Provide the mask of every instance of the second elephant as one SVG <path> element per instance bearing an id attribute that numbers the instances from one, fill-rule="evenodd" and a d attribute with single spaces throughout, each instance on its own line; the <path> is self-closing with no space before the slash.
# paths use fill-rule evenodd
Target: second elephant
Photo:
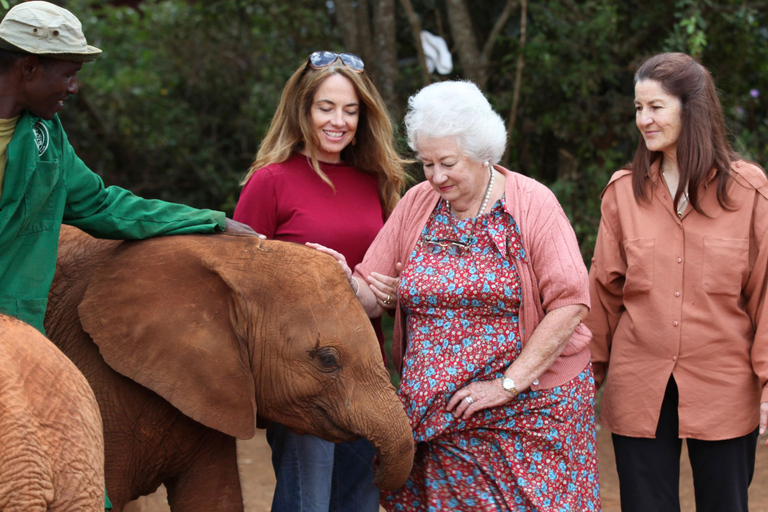
<path id="1" fill-rule="evenodd" d="M 185 235 L 130 242 L 97 240 L 73 228 L 63 227 L 58 262 L 46 317 L 47 334 L 85 374 L 95 393 L 104 421 L 107 491 L 117 511 L 135 497 L 153 492 L 162 482 L 166 486 L 172 511 L 240 511 L 243 505 L 236 461 L 235 438 L 248 439 L 255 434 L 257 414 L 303 433 L 310 433 L 332 441 L 347 441 L 361 436 L 371 440 L 378 453 L 377 485 L 388 490 L 399 487 L 408 476 L 413 458 L 413 441 L 408 421 L 381 359 L 380 350 L 369 321 L 335 260 L 303 246 L 242 235 Z"/>
<path id="2" fill-rule="evenodd" d="M 17 319 L 0 314 L 0 510 L 7 512 L 96 512 L 104 510 L 104 457 L 101 419 L 95 398 L 86 380 L 70 360 L 33 327 Z"/>

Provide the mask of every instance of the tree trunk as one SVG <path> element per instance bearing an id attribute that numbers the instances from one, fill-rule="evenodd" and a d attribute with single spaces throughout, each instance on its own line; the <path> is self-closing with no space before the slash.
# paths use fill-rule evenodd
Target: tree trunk
<path id="1" fill-rule="evenodd" d="M 520 37 L 516 73 L 514 85 L 512 106 L 508 121 L 508 126 L 507 135 L 508 139 L 507 146 L 503 160 L 506 166 L 509 167 L 509 162 L 508 160 L 514 138 L 515 121 L 517 115 L 518 105 L 522 79 L 522 72 L 525 64 L 524 55 L 524 51 L 526 40 L 527 14 L 527 0 L 521 0 Z"/>
<path id="2" fill-rule="evenodd" d="M 478 84 L 484 84 L 485 64 L 482 60 L 472 25 L 470 13 L 465 0 L 446 0 L 449 23 L 460 62 L 466 78 Z"/>
<path id="3" fill-rule="evenodd" d="M 356 17 L 356 10 L 352 3 L 352 0 L 335 0 L 335 17 L 340 30 L 345 48 L 345 51 L 360 54 L 361 50 L 358 41 L 359 40 L 358 21 Z M 366 56 L 360 55 L 364 58 Z"/>
<path id="4" fill-rule="evenodd" d="M 398 74 L 398 69 L 396 52 L 395 11 L 395 0 L 373 0 L 373 17 L 376 21 L 375 28 L 374 49 L 376 57 L 376 77 L 379 90 L 391 114 L 395 119 L 399 119 L 400 115 L 395 85 Z"/>
<path id="5" fill-rule="evenodd" d="M 410 0 L 401 0 L 401 3 L 406 12 L 410 24 L 414 39 L 417 56 L 422 73 L 423 86 L 426 86 L 430 84 L 431 80 L 429 72 L 427 68 L 425 55 L 424 53 L 420 35 L 421 29 L 419 19 L 413 8 L 412 4 Z"/>
<path id="6" fill-rule="evenodd" d="M 357 0 L 357 23 L 359 28 L 357 38 L 357 54 L 367 63 L 373 63 L 375 56 L 373 37 L 371 31 L 372 24 L 371 21 L 368 0 Z"/>

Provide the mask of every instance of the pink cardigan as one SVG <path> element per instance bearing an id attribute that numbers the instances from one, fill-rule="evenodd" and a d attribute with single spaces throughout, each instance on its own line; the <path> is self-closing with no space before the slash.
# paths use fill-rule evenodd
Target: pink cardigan
<path id="1" fill-rule="evenodd" d="M 588 277 L 572 227 L 553 193 L 548 188 L 532 179 L 498 166 L 494 167 L 506 176 L 505 197 L 507 209 L 519 227 L 527 260 L 516 260 L 516 267 L 520 275 L 522 294 L 519 328 L 524 346 L 547 312 L 571 304 L 590 305 Z M 413 187 L 405 194 L 368 250 L 362 263 L 355 267 L 355 273 L 360 279 L 374 271 L 388 275 L 396 275 L 395 267 L 397 262 L 406 263 L 440 197 L 427 181 Z M 589 344 L 592 335 L 585 325 L 580 323 L 560 356 L 531 389 L 547 389 L 564 384 L 579 374 L 587 365 L 590 359 Z M 402 308 L 396 308 L 392 350 L 395 367 L 401 372 L 405 350 L 404 326 L 406 316 Z"/>

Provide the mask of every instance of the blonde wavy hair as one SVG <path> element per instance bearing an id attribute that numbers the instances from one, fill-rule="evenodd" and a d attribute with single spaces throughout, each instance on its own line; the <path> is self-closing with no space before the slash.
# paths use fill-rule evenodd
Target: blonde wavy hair
<path id="1" fill-rule="evenodd" d="M 350 80 L 360 101 L 359 119 L 354 144 L 348 145 L 341 153 L 342 160 L 362 172 L 377 176 L 379 192 L 382 208 L 388 217 L 399 200 L 405 184 L 404 164 L 410 162 L 399 157 L 394 145 L 393 126 L 383 100 L 366 72 L 358 73 L 346 67 L 338 60 L 333 65 L 315 70 L 306 62 L 299 66 L 286 83 L 278 106 L 267 133 L 262 141 L 255 159 L 241 183 L 245 184 L 256 171 L 268 165 L 287 161 L 294 152 L 307 148 L 315 172 L 333 189 L 333 184 L 321 169 L 317 156 L 320 143 L 313 129 L 311 118 L 311 109 L 315 93 L 325 79 L 332 75 L 340 75 Z"/>

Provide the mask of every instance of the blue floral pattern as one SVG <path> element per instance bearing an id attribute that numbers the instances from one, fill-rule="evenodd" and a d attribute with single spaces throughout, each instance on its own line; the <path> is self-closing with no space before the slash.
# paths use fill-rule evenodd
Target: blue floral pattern
<path id="1" fill-rule="evenodd" d="M 594 381 L 590 366 L 567 384 L 551 389 L 524 392 L 504 406 L 480 411 L 467 420 L 456 419 L 444 409 L 454 392 L 471 381 L 498 379 L 523 349 L 518 327 L 521 296 L 517 263 L 527 261 L 518 226 L 505 209 L 503 196 L 487 214 L 461 221 L 451 214 L 448 203 L 440 199 L 402 273 L 397 297 L 407 313 L 408 342 L 399 394 L 410 419 L 416 445 L 415 465 L 406 484 L 395 492 L 382 492 L 382 505 L 389 511 L 481 510 L 486 511 L 600 511 L 594 412 Z"/>

